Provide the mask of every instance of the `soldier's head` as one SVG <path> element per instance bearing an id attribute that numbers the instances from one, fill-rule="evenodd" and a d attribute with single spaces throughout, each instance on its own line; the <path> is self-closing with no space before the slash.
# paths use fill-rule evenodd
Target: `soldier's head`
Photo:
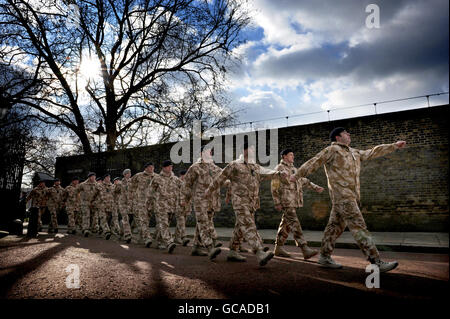
<path id="1" fill-rule="evenodd" d="M 95 182 L 96 178 L 96 173 L 94 172 L 89 172 L 88 176 L 88 180 L 91 182 Z"/>
<path id="2" fill-rule="evenodd" d="M 173 163 L 169 160 L 165 160 L 162 165 L 162 168 L 163 172 L 168 173 L 172 172 L 173 168 Z"/>
<path id="3" fill-rule="evenodd" d="M 255 146 L 252 144 L 247 143 L 249 142 L 245 142 L 244 145 L 244 152 L 243 154 L 245 159 L 250 162 L 254 162 L 256 161 L 255 152 Z"/>
<path id="4" fill-rule="evenodd" d="M 334 128 L 330 133 L 330 138 L 331 142 L 338 142 L 346 145 L 350 145 L 351 141 L 350 133 L 349 133 L 342 127 L 336 127 L 338 128 Z"/>
<path id="5" fill-rule="evenodd" d="M 101 184 L 103 181 L 102 177 L 97 177 L 96 180 L 97 183 Z"/>
<path id="6" fill-rule="evenodd" d="M 109 184 L 111 182 L 111 178 L 110 174 L 105 174 L 103 177 L 103 182 Z"/>
<path id="7" fill-rule="evenodd" d="M 154 167 L 153 163 L 149 162 L 145 164 L 144 167 L 145 172 L 150 173 L 150 174 L 154 172 Z"/>
<path id="8" fill-rule="evenodd" d="M 55 179 L 54 182 L 54 186 L 59 186 L 61 183 L 59 179 Z"/>
<path id="9" fill-rule="evenodd" d="M 123 172 L 123 176 L 126 178 L 130 178 L 131 176 L 131 170 L 129 169 L 125 169 Z"/>
<path id="10" fill-rule="evenodd" d="M 77 184 L 78 186 L 79 181 L 79 177 L 76 176 L 72 178 L 72 185 L 76 186 Z"/>
<path id="11" fill-rule="evenodd" d="M 180 179 L 183 180 L 184 180 L 185 176 L 187 172 L 186 170 L 181 170 L 180 173 Z"/>
<path id="12" fill-rule="evenodd" d="M 292 149 L 288 148 L 286 149 L 285 149 L 281 152 L 281 156 L 283 160 L 290 164 L 294 163 L 294 154 Z"/>
<path id="13" fill-rule="evenodd" d="M 114 178 L 113 182 L 114 184 L 115 185 L 120 183 L 120 179 L 121 178 L 118 177 Z"/>

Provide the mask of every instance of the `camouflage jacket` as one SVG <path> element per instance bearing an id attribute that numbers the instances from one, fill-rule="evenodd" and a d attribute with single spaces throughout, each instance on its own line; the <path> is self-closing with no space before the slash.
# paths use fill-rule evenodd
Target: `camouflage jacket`
<path id="1" fill-rule="evenodd" d="M 112 183 L 108 183 L 102 182 L 104 183 L 100 184 L 101 188 L 101 198 L 100 196 L 102 206 L 105 210 L 106 211 L 111 212 L 114 210 L 115 206 L 114 195 L 113 190 L 114 192 L 114 186 Z"/>
<path id="2" fill-rule="evenodd" d="M 294 165 L 281 160 L 280 164 L 275 167 L 275 170 L 285 172 L 287 179 L 281 179 L 277 177 L 272 180 L 271 184 L 271 188 L 272 196 L 274 201 L 274 205 L 282 205 L 282 207 L 303 207 L 303 188 L 306 187 L 315 190 L 319 189 L 321 187 L 311 182 L 306 178 L 301 178 L 294 182 L 290 181 L 291 176 L 295 176 L 297 170 Z"/>
<path id="3" fill-rule="evenodd" d="M 147 203 L 147 201 L 150 196 L 149 192 L 151 183 L 155 176 L 158 175 L 154 173 L 150 174 L 144 171 L 136 174 L 131 178 L 130 182 L 131 196 L 135 202 Z"/>
<path id="4" fill-rule="evenodd" d="M 130 184 L 131 179 L 129 178 L 123 178 L 119 183 L 114 186 L 114 196 L 117 197 L 118 203 L 120 205 L 124 204 L 127 205 L 132 202 L 131 191 L 131 182 Z"/>
<path id="5" fill-rule="evenodd" d="M 186 207 L 190 201 L 193 201 L 194 209 L 198 210 L 200 205 L 204 206 L 204 209 L 208 211 L 220 211 L 221 206 L 220 195 L 220 189 L 219 187 L 214 190 L 209 198 L 205 198 L 205 193 L 207 189 L 221 173 L 222 169 L 212 162 L 206 162 L 200 158 L 199 158 L 188 170 L 185 176 L 185 184 L 184 191 L 185 197 L 183 200 Z"/>
<path id="6" fill-rule="evenodd" d="M 66 208 L 67 209 L 71 209 L 76 211 L 79 210 L 79 193 L 77 193 L 77 187 L 73 186 L 74 185 L 70 185 L 65 188 L 64 195 L 64 201 Z"/>
<path id="7" fill-rule="evenodd" d="M 361 161 L 364 161 L 383 156 L 392 152 L 398 148 L 395 144 L 386 144 L 380 145 L 368 150 L 358 150 L 341 143 L 333 142 L 331 145 L 324 149 L 315 156 L 303 164 L 298 170 L 296 174 L 296 178 L 304 177 L 312 173 L 320 167 L 324 166 L 326 177 L 327 175 L 329 192 L 333 203 L 345 200 L 356 200 L 358 203 L 360 199 L 360 175 Z"/>
<path id="8" fill-rule="evenodd" d="M 192 198 L 186 200 L 186 193 L 189 193 L 189 189 L 187 189 L 185 179 L 180 178 L 179 197 L 178 206 L 179 204 L 179 211 L 188 212 L 192 211 Z"/>
<path id="9" fill-rule="evenodd" d="M 153 178 L 151 185 L 151 191 L 153 192 L 154 196 L 155 205 L 154 209 L 158 212 L 176 212 L 178 206 L 179 194 L 179 190 L 181 183 L 178 177 L 176 177 L 173 173 L 167 174 L 161 171 L 161 173 Z"/>
<path id="10" fill-rule="evenodd" d="M 93 205 L 94 199 L 95 201 L 101 196 L 100 194 L 101 190 L 100 185 L 96 182 L 90 182 L 87 178 L 87 180 L 79 184 L 76 189 L 76 193 L 79 194 L 81 203 L 89 205 Z"/>
<path id="11" fill-rule="evenodd" d="M 54 207 L 58 208 L 62 206 L 63 200 L 64 188 L 63 188 L 59 185 L 60 186 L 55 186 L 48 188 L 47 189 L 47 197 L 48 195 L 47 206 L 50 207 Z"/>
<path id="12" fill-rule="evenodd" d="M 31 200 L 32 200 L 31 207 L 45 207 L 47 203 L 47 187 L 43 187 L 37 186 L 29 193 L 26 199 L 27 202 Z"/>
<path id="13" fill-rule="evenodd" d="M 260 207 L 259 190 L 261 180 L 273 178 L 282 174 L 278 171 L 267 169 L 255 163 L 246 163 L 242 154 L 240 158 L 228 164 L 214 180 L 208 189 L 208 193 L 217 190 L 222 185 L 224 185 L 226 180 L 229 179 L 231 183 L 231 193 L 233 209 L 241 209 L 246 208 L 250 210 L 255 210 Z"/>

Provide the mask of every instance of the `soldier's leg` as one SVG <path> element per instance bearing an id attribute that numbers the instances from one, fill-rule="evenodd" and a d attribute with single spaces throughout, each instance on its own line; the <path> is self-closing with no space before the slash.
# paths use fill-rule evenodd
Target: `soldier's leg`
<path id="1" fill-rule="evenodd" d="M 368 260 L 373 261 L 378 260 L 380 256 L 372 237 L 368 230 L 361 212 L 356 202 L 357 201 L 347 201 L 343 203 L 343 208 L 342 215 L 344 220 L 358 245 Z"/>
<path id="2" fill-rule="evenodd" d="M 176 214 L 176 229 L 174 237 L 175 238 L 175 242 L 182 244 L 186 236 L 185 227 L 186 217 L 184 213 L 184 212 L 179 210 Z"/>
<path id="3" fill-rule="evenodd" d="M 81 204 L 80 206 L 82 221 L 81 225 L 83 234 L 89 233 L 90 227 L 90 218 L 91 213 L 90 209 L 88 205 Z"/>
<path id="4" fill-rule="evenodd" d="M 45 213 L 46 207 L 39 207 L 38 214 L 38 231 L 42 229 L 42 221 L 41 219 L 43 214 Z"/>
<path id="5" fill-rule="evenodd" d="M 289 235 L 290 231 L 290 226 L 288 221 L 286 209 L 283 208 L 282 212 L 282 216 L 280 224 L 278 228 L 277 234 L 275 242 L 275 245 L 280 246 L 284 245 L 285 242 Z"/>
<path id="6" fill-rule="evenodd" d="M 194 245 L 208 247 L 212 246 L 213 242 L 211 234 L 211 229 L 209 224 L 209 220 L 207 210 L 202 207 L 196 207 L 195 215 L 196 217 L 196 236 L 194 240 Z"/>
<path id="7" fill-rule="evenodd" d="M 208 222 L 210 229 L 211 234 L 211 238 L 215 241 L 217 240 L 218 236 L 214 226 L 214 216 L 215 212 L 213 211 L 208 211 Z"/>
<path id="8" fill-rule="evenodd" d="M 95 233 L 97 233 L 99 230 L 99 224 L 98 222 L 99 218 L 98 213 L 99 209 L 95 207 L 94 207 L 90 209 L 91 227 L 91 231 Z"/>
<path id="9" fill-rule="evenodd" d="M 127 209 L 126 205 L 119 205 L 119 211 L 121 215 L 122 219 L 122 223 L 124 235 L 124 239 L 127 240 L 131 239 L 132 235 L 131 233 L 131 229 L 128 216 Z"/>
<path id="10" fill-rule="evenodd" d="M 49 208 L 50 216 L 49 231 L 52 231 L 58 228 L 57 221 L 57 208 L 53 206 L 50 206 Z"/>
<path id="11" fill-rule="evenodd" d="M 73 208 L 66 208 L 66 210 L 68 218 L 68 233 L 73 233 L 71 232 L 75 231 L 75 213 Z"/>
<path id="12" fill-rule="evenodd" d="M 144 240 L 144 244 L 148 247 L 150 247 L 152 240 L 150 233 L 149 224 L 148 213 L 146 205 L 143 203 L 136 203 L 136 212 L 134 216 L 135 220 L 140 232 L 141 239 Z"/>
<path id="13" fill-rule="evenodd" d="M 108 212 L 106 211 L 102 208 L 101 207 L 98 211 L 98 213 L 100 221 L 100 225 L 102 229 L 106 239 L 109 239 L 111 234 L 110 228 L 108 224 Z"/>
<path id="14" fill-rule="evenodd" d="M 169 227 L 169 213 L 164 211 L 156 211 L 155 216 L 157 227 L 162 243 L 167 247 L 173 243 L 172 235 L 170 234 Z"/>
<path id="15" fill-rule="evenodd" d="M 121 229 L 120 230 L 119 218 L 118 207 L 113 207 L 111 215 L 111 225 L 112 231 L 118 235 L 120 235 Z"/>
<path id="16" fill-rule="evenodd" d="M 328 223 L 324 231 L 321 247 L 320 254 L 326 257 L 330 257 L 334 249 L 336 240 L 342 234 L 346 227 L 344 219 L 342 217 L 341 213 L 343 209 L 342 202 L 333 204 Z"/>
<path id="17" fill-rule="evenodd" d="M 235 210 L 236 218 L 236 223 L 235 230 L 233 233 L 233 238 L 230 244 L 230 249 L 237 250 L 239 247 L 240 242 L 239 237 L 239 231 L 243 236 L 245 240 L 246 240 L 253 250 L 257 252 L 263 250 L 262 241 L 257 231 L 255 222 L 254 217 L 251 212 L 247 209 L 241 209 Z"/>

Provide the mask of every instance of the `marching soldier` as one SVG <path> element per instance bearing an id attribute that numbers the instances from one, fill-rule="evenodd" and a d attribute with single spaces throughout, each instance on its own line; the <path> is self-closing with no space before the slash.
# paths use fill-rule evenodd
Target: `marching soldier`
<path id="1" fill-rule="evenodd" d="M 179 192 L 180 182 L 178 178 L 173 173 L 173 164 L 169 159 L 163 162 L 163 167 L 159 175 L 156 175 L 152 181 L 151 188 L 154 194 L 155 202 L 156 236 L 155 234 L 156 239 L 161 241 L 164 246 L 167 247 L 168 252 L 172 253 L 176 246 L 170 233 L 169 228 L 169 215 L 176 211 Z"/>
<path id="2" fill-rule="evenodd" d="M 32 200 L 31 207 L 33 208 L 37 208 L 38 210 L 37 223 L 38 228 L 37 231 L 41 231 L 42 229 L 42 223 L 41 219 L 42 215 L 45 211 L 47 203 L 47 188 L 44 180 L 40 180 L 38 186 L 35 187 L 28 195 L 26 199 L 26 203 L 27 203 L 31 200 Z"/>
<path id="3" fill-rule="evenodd" d="M 122 224 L 124 236 L 124 240 L 128 243 L 130 243 L 132 238 L 131 229 L 130 227 L 128 214 L 131 213 L 130 194 L 130 184 L 131 170 L 126 168 L 123 172 L 123 180 L 116 182 L 114 192 L 118 200 L 118 207 L 122 220 Z"/>
<path id="4" fill-rule="evenodd" d="M 255 163 L 255 146 L 244 143 L 244 153 L 236 160 L 227 165 L 206 191 L 205 195 L 209 196 L 212 192 L 216 190 L 228 179 L 231 181 L 231 189 L 232 203 L 236 218 L 236 222 L 230 243 L 230 251 L 227 260 L 232 261 L 243 261 L 247 260 L 237 252 L 243 236 L 256 254 L 257 259 L 260 266 L 264 266 L 275 255 L 271 252 L 265 252 L 263 247 L 261 238 L 258 233 L 255 224 L 254 213 L 259 207 L 259 193 L 260 181 L 264 178 L 272 178 L 276 176 L 281 176 L 281 172 L 266 169 Z"/>
<path id="5" fill-rule="evenodd" d="M 390 271 L 398 266 L 398 262 L 385 262 L 380 259 L 379 253 L 369 232 L 359 208 L 360 194 L 360 182 L 359 178 L 361 162 L 382 156 L 404 147 L 407 142 L 398 140 L 396 143 L 379 145 L 369 150 L 359 150 L 350 147 L 351 140 L 350 135 L 343 127 L 337 127 L 330 134 L 331 144 L 301 166 L 295 175 L 296 180 L 308 176 L 320 167 L 324 166 L 328 182 L 329 191 L 332 202 L 332 208 L 328 223 L 325 229 L 318 263 L 327 268 L 343 268 L 340 264 L 336 263 L 331 257 L 337 238 L 341 235 L 347 226 L 364 254 L 372 264 L 376 264 L 382 272 Z"/>
<path id="6" fill-rule="evenodd" d="M 185 203 L 183 199 L 186 192 L 185 187 L 185 180 L 186 170 L 182 170 L 180 173 L 180 178 L 179 196 L 178 205 L 176 213 L 176 229 L 174 237 L 175 239 L 175 243 L 185 246 L 191 241 L 187 238 L 186 233 L 185 225 L 187 216 L 191 213 L 192 209 L 191 202 Z M 183 205 L 180 204 L 185 204 Z"/>
<path id="7" fill-rule="evenodd" d="M 51 218 L 50 224 L 48 229 L 48 233 L 58 233 L 58 226 L 57 217 L 58 213 L 62 207 L 62 196 L 64 192 L 64 188 L 61 187 L 59 179 L 55 179 L 53 187 L 47 188 L 47 195 L 48 199 L 47 202 L 47 206 L 49 210 Z"/>
<path id="8" fill-rule="evenodd" d="M 152 240 L 149 227 L 149 222 L 150 218 L 148 209 L 147 205 L 147 201 L 149 198 L 149 188 L 151 183 L 153 179 L 156 175 L 154 172 L 154 165 L 151 163 L 146 163 L 144 167 L 144 171 L 136 174 L 131 178 L 130 182 L 131 190 L 133 198 L 134 217 L 137 225 L 140 231 L 140 235 L 143 240 L 146 247 L 148 248 L 152 245 Z"/>
<path id="9" fill-rule="evenodd" d="M 214 209 L 220 208 L 220 188 L 218 187 L 205 197 L 205 192 L 208 187 L 223 170 L 214 163 L 212 157 L 212 149 L 202 146 L 201 156 L 188 170 L 185 176 L 185 196 L 183 205 L 185 208 L 192 199 L 196 221 L 196 225 L 193 246 L 191 253 L 194 256 L 203 256 L 208 255 L 210 259 L 214 259 L 221 251 L 216 240 L 217 236 L 213 222 L 213 213 Z M 208 251 L 207 253 L 202 250 L 204 246 Z"/>
<path id="10" fill-rule="evenodd" d="M 71 184 L 66 187 L 64 192 L 63 199 L 64 205 L 65 205 L 68 218 L 68 234 L 75 234 L 76 232 L 75 223 L 76 225 L 76 218 L 79 213 L 80 208 L 79 205 L 80 200 L 79 193 L 75 192 L 79 183 L 79 177 L 73 177 Z"/>
<path id="11" fill-rule="evenodd" d="M 80 207 L 82 214 L 82 231 L 84 236 L 88 237 L 90 233 L 90 226 L 89 224 L 91 215 L 93 208 L 92 204 L 99 197 L 101 197 L 101 188 L 100 184 L 96 180 L 96 176 L 94 172 L 90 172 L 88 175 L 88 179 L 78 185 L 76 194 L 77 192 L 80 197 Z M 104 219 L 103 218 L 102 223 L 103 230 L 107 231 L 104 237 L 108 240 L 112 234 L 108 231 L 107 222 L 105 226 Z"/>
<path id="12" fill-rule="evenodd" d="M 272 195 L 276 210 L 282 212 L 282 218 L 278 230 L 275 244 L 274 255 L 284 257 L 292 257 L 282 247 L 292 230 L 297 247 L 301 248 L 305 260 L 306 260 L 318 254 L 318 251 L 309 248 L 303 234 L 301 226 L 296 212 L 297 208 L 303 206 L 303 188 L 306 187 L 314 190 L 320 194 L 324 189 L 304 178 L 291 182 L 290 177 L 295 175 L 297 170 L 294 166 L 294 152 L 290 149 L 286 149 L 281 152 L 282 159 L 274 170 L 284 172 L 289 178 L 284 182 L 278 178 L 272 179 L 271 186 Z"/>
<path id="13" fill-rule="evenodd" d="M 114 186 L 111 182 L 111 178 L 110 174 L 104 174 L 101 185 L 101 192 L 99 210 L 98 210 L 102 228 L 106 235 L 107 233 L 111 233 L 111 229 L 112 228 L 117 231 L 119 231 L 118 222 L 114 221 L 113 211 L 115 210 L 114 203 L 113 190 Z M 111 218 L 111 227 L 110 229 L 108 221 Z"/>

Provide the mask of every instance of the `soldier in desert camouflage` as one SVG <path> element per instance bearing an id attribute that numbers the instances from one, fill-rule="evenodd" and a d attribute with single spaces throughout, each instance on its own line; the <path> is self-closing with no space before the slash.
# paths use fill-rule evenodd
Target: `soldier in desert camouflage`
<path id="1" fill-rule="evenodd" d="M 167 247 L 168 252 L 172 253 L 176 246 L 169 230 L 169 215 L 174 213 L 177 209 L 179 196 L 180 180 L 173 173 L 173 164 L 169 159 L 163 162 L 161 173 L 155 176 L 151 184 L 151 190 L 154 194 L 155 204 L 154 208 L 156 224 L 156 240 L 160 241 L 163 246 Z"/>
<path id="2" fill-rule="evenodd" d="M 101 188 L 101 204 L 99 207 L 99 215 L 103 231 L 103 232 L 107 233 L 111 233 L 111 228 L 118 235 L 120 231 L 120 226 L 119 228 L 117 217 L 114 220 L 114 212 L 116 209 L 114 201 L 113 191 L 115 186 L 111 182 L 111 178 L 110 174 L 105 174 L 103 177 L 102 183 L 100 184 Z M 111 227 L 109 225 L 108 220 L 111 220 Z M 103 227 L 104 224 L 108 227 Z"/>
<path id="3" fill-rule="evenodd" d="M 37 220 L 38 227 L 38 231 L 42 231 L 42 223 L 41 219 L 42 215 L 45 211 L 47 203 L 47 188 L 45 184 L 45 181 L 41 180 L 40 179 L 38 186 L 35 187 L 28 195 L 26 199 L 27 204 L 30 200 L 32 201 L 31 206 L 32 207 L 38 208 L 38 222 Z"/>
<path id="4" fill-rule="evenodd" d="M 289 177 L 286 181 L 276 178 L 272 179 L 271 186 L 271 190 L 276 210 L 282 212 L 282 218 L 278 230 L 275 244 L 274 255 L 282 257 L 292 257 L 282 248 L 291 231 L 292 231 L 297 246 L 301 248 L 305 260 L 317 255 L 319 251 L 309 248 L 303 234 L 301 226 L 296 212 L 298 207 L 303 207 L 303 189 L 306 187 L 320 193 L 325 189 L 311 182 L 306 178 L 302 178 L 294 181 L 290 181 L 291 176 L 294 176 L 297 170 L 294 166 L 294 152 L 290 149 L 286 149 L 281 152 L 281 162 L 276 166 L 275 170 L 283 172 Z"/>
<path id="5" fill-rule="evenodd" d="M 281 177 L 281 172 L 266 169 L 257 164 L 255 160 L 255 146 L 244 143 L 244 153 L 236 160 L 228 164 L 213 182 L 206 191 L 205 196 L 210 196 L 211 192 L 216 191 L 228 178 L 231 182 L 231 187 L 232 203 L 236 218 L 236 222 L 230 243 L 230 252 L 227 258 L 230 261 L 245 261 L 246 259 L 237 252 L 241 242 L 243 236 L 248 243 L 256 253 L 257 260 L 260 266 L 263 266 L 275 255 L 271 252 L 266 252 L 263 250 L 262 241 L 257 231 L 254 218 L 254 212 L 260 207 L 259 200 L 259 189 L 261 180 L 267 178 Z"/>
<path id="6" fill-rule="evenodd" d="M 211 148 L 203 146 L 201 156 L 188 170 L 185 176 L 185 189 L 184 208 L 192 199 L 196 220 L 196 226 L 192 251 L 190 255 L 197 256 L 201 256 L 208 255 L 210 259 L 214 259 L 221 251 L 219 245 L 216 241 L 217 235 L 214 227 L 213 220 L 214 210 L 220 209 L 220 188 L 218 187 L 205 197 L 205 192 L 209 186 L 214 180 L 222 172 L 221 168 L 214 164 L 212 157 L 212 152 Z M 206 248 L 207 252 L 202 251 L 202 247 Z"/>
<path id="7" fill-rule="evenodd" d="M 101 186 L 96 180 L 96 176 L 94 172 L 89 172 L 87 180 L 79 184 L 76 189 L 80 197 L 80 207 L 82 214 L 82 232 L 85 237 L 88 237 L 90 233 L 90 219 L 93 207 L 93 202 L 97 200 L 101 195 Z M 108 241 L 111 235 L 107 223 L 105 223 L 106 219 L 102 219 L 102 227 L 105 232 L 105 237 Z"/>
<path id="8" fill-rule="evenodd" d="M 76 218 L 79 213 L 80 209 L 80 202 L 79 193 L 76 192 L 76 189 L 79 183 L 79 177 L 73 177 L 71 184 L 66 187 L 64 191 L 63 200 L 64 205 L 66 209 L 66 211 L 68 218 L 68 234 L 76 234 Z"/>
<path id="9" fill-rule="evenodd" d="M 383 144 L 367 150 L 359 150 L 350 147 L 351 140 L 350 135 L 343 127 L 337 127 L 330 134 L 331 145 L 324 149 L 311 159 L 304 163 L 298 170 L 294 179 L 299 179 L 307 176 L 323 166 L 328 180 L 328 186 L 332 204 L 332 208 L 328 223 L 325 229 L 320 252 L 319 265 L 330 268 L 339 268 L 343 266 L 336 263 L 331 257 L 337 238 L 341 235 L 347 226 L 364 254 L 370 262 L 377 265 L 382 273 L 398 267 L 398 262 L 385 262 L 381 260 L 373 239 L 367 228 L 359 207 L 360 197 L 360 174 L 361 162 L 383 156 L 403 147 L 407 144 L 404 140 L 391 144 Z"/>
<path id="10" fill-rule="evenodd" d="M 184 197 L 186 192 L 185 177 L 187 171 L 183 169 L 180 173 L 180 183 L 178 201 L 178 205 L 176 213 L 176 229 L 175 233 L 174 238 L 175 243 L 185 246 L 191 241 L 187 238 L 186 231 L 186 220 L 187 216 L 191 213 L 192 209 L 191 201 L 185 203 Z"/>
<path id="11" fill-rule="evenodd" d="M 148 249 L 152 243 L 152 238 L 150 232 L 149 226 L 149 222 L 150 218 L 148 209 L 147 204 L 150 194 L 149 195 L 150 187 L 152 181 L 156 175 L 154 172 L 154 167 L 153 163 L 146 163 L 144 166 L 144 171 L 136 174 L 131 178 L 130 183 L 131 195 L 133 198 L 133 202 L 134 218 L 139 229 L 141 238 L 144 242 L 145 245 Z"/>
<path id="12" fill-rule="evenodd" d="M 123 178 L 121 181 L 115 182 L 114 194 L 117 199 L 118 210 L 120 214 L 122 219 L 123 235 L 124 240 L 128 243 L 130 243 L 132 238 L 131 229 L 130 227 L 128 214 L 131 213 L 130 198 L 130 185 L 131 169 L 125 169 L 122 174 Z"/>
<path id="13" fill-rule="evenodd" d="M 47 206 L 49 210 L 51 218 L 48 230 L 48 233 L 58 233 L 58 225 L 57 218 L 58 214 L 62 207 L 62 197 L 65 189 L 61 187 L 59 179 L 55 179 L 53 187 L 47 188 Z"/>

